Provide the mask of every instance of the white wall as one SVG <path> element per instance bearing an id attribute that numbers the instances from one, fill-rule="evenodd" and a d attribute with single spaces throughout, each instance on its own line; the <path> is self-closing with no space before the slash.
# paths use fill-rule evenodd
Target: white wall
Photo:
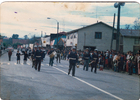
<path id="1" fill-rule="evenodd" d="M 83 50 L 83 46 L 89 46 L 96 47 L 96 49 L 98 49 L 100 51 L 106 51 L 107 49 L 110 50 L 111 41 L 112 35 L 112 29 L 109 27 L 103 24 L 96 24 L 98 25 L 87 27 L 88 28 L 84 28 L 78 31 L 78 40 L 77 49 L 79 49 Z M 95 39 L 95 32 L 102 32 L 102 39 Z M 116 44 L 116 40 L 113 40 L 113 48 L 114 50 L 116 46 L 115 42 Z M 115 30 L 114 33 L 116 32 Z"/>
<path id="2" fill-rule="evenodd" d="M 75 46 L 77 44 L 77 40 L 78 36 L 77 31 L 76 33 L 68 34 L 66 37 L 66 46 Z M 74 38 L 74 34 L 76 37 L 77 38 Z M 69 36 L 69 40 L 68 38 Z"/>
<path id="3" fill-rule="evenodd" d="M 43 48 L 44 47 L 46 47 L 46 45 L 50 45 L 50 37 L 45 37 L 47 38 L 41 38 Z M 45 40 L 46 43 L 44 43 Z"/>

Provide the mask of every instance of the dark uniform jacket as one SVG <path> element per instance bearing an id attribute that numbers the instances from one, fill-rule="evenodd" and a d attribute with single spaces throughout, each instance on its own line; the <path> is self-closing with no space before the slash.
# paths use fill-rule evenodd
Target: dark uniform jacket
<path id="1" fill-rule="evenodd" d="M 42 51 L 41 50 L 37 50 L 34 55 L 34 58 L 37 60 L 42 60 L 43 59 L 42 56 Z"/>
<path id="2" fill-rule="evenodd" d="M 94 53 L 92 57 L 96 64 L 97 62 L 98 64 L 98 54 L 96 54 Z"/>
<path id="3" fill-rule="evenodd" d="M 42 58 L 45 58 L 45 51 L 42 51 L 41 54 L 42 54 Z"/>
<path id="4" fill-rule="evenodd" d="M 84 61 L 85 60 L 89 60 L 90 58 L 90 53 L 89 52 L 87 53 L 85 52 L 83 56 Z"/>
<path id="5" fill-rule="evenodd" d="M 57 52 L 57 57 L 59 57 L 61 52 L 60 51 L 60 50 L 55 51 Z"/>
<path id="6" fill-rule="evenodd" d="M 34 59 L 35 50 L 33 48 L 33 51 L 31 53 L 31 58 Z"/>
<path id="7" fill-rule="evenodd" d="M 26 53 L 24 53 L 24 60 L 27 60 L 28 56 L 28 54 Z"/>
<path id="8" fill-rule="evenodd" d="M 78 57 L 76 52 L 71 52 L 68 56 L 69 62 L 72 64 L 76 64 L 78 60 Z"/>

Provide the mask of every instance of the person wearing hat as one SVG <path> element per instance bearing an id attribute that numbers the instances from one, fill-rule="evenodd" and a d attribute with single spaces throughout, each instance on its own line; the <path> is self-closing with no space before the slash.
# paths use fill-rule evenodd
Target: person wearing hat
<path id="1" fill-rule="evenodd" d="M 68 56 L 69 62 L 69 66 L 68 74 L 69 76 L 70 72 L 72 68 L 72 76 L 75 76 L 75 67 L 78 60 L 78 57 L 76 52 L 76 48 L 74 46 L 72 49 L 72 53 L 71 51 L 70 54 Z"/>
<path id="2" fill-rule="evenodd" d="M 53 63 L 54 57 L 53 53 L 54 51 L 52 46 L 51 49 L 48 53 L 49 57 L 50 55 L 49 66 L 53 66 Z"/>
<path id="3" fill-rule="evenodd" d="M 41 66 L 42 56 L 41 46 L 39 46 L 39 50 L 36 50 L 36 51 L 34 56 L 36 61 L 35 66 L 35 70 L 41 71 L 40 70 Z"/>
<path id="4" fill-rule="evenodd" d="M 84 61 L 84 65 L 83 69 L 84 71 L 86 66 L 86 71 L 88 71 L 88 66 L 89 68 L 88 64 L 89 66 L 90 54 L 88 50 L 88 48 L 86 48 L 86 49 L 83 56 Z"/>
<path id="5" fill-rule="evenodd" d="M 91 72 L 93 72 L 93 66 L 94 68 L 95 66 L 94 73 L 96 73 L 98 60 L 98 55 L 97 50 L 95 50 L 93 56 L 92 54 L 92 59 L 94 63 L 91 65 Z"/>

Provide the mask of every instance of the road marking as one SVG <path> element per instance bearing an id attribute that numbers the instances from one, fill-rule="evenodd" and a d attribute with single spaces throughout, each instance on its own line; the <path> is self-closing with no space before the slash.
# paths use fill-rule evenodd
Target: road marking
<path id="1" fill-rule="evenodd" d="M 15 63 L 13 64 L 17 65 L 17 63 Z"/>
<path id="2" fill-rule="evenodd" d="M 45 64 L 48 65 L 49 67 L 49 64 Z"/>
<path id="3" fill-rule="evenodd" d="M 23 65 L 23 63 L 20 64 Z"/>
<path id="4" fill-rule="evenodd" d="M 26 64 L 31 65 L 29 63 Z"/>
<path id="5" fill-rule="evenodd" d="M 10 63 L 8 63 L 6 64 L 10 65 Z"/>
<path id="6" fill-rule="evenodd" d="M 41 66 L 44 66 L 44 64 L 41 64 Z"/>
<path id="7" fill-rule="evenodd" d="M 4 63 L 0 63 L 2 65 Z"/>
<path id="8" fill-rule="evenodd" d="M 74 78 L 92 87 L 106 94 L 110 95 L 110 96 L 115 98 L 119 100 L 123 100 L 123 99 L 112 94 L 108 92 L 97 87 L 79 78 L 75 77 L 72 78 Z M 64 73 L 65 74 L 69 74 L 64 71 L 58 68 L 54 67 L 52 68 L 54 68 Z M 70 76 L 71 76 L 71 75 L 70 74 Z"/>

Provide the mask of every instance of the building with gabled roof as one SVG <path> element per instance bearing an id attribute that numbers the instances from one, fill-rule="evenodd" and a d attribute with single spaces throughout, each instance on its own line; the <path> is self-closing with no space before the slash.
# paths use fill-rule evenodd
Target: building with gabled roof
<path id="1" fill-rule="evenodd" d="M 76 46 L 78 50 L 84 50 L 85 48 L 89 48 L 93 50 L 96 49 L 100 50 L 101 51 L 105 51 L 109 49 L 110 49 L 111 44 L 112 34 L 113 27 L 105 23 L 101 22 L 97 22 L 97 23 L 86 26 L 75 30 L 73 30 L 69 32 L 67 32 L 66 42 L 66 46 Z M 117 31 L 118 30 L 114 29 L 113 42 L 113 44 L 112 49 L 116 50 L 116 35 Z"/>
<path id="2" fill-rule="evenodd" d="M 140 50 L 140 30 L 126 29 L 120 29 L 120 34 L 121 32 L 120 39 L 120 50 L 121 52 L 125 52 L 126 54 L 126 52 L 131 51 L 135 53 L 137 53 L 138 50 Z"/>

